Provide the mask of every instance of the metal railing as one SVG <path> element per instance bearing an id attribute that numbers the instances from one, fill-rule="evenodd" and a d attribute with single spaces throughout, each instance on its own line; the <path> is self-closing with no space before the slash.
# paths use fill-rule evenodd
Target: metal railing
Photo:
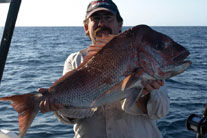
<path id="1" fill-rule="evenodd" d="M 4 29 L 1 41 L 0 48 L 0 83 L 1 85 L 2 76 L 3 78 L 3 73 L 7 57 L 10 45 L 12 39 L 13 33 L 15 26 L 16 21 L 18 14 L 21 3 L 21 0 L 0 0 L 0 3 L 6 3 L 10 2 L 10 4 L 8 12 L 7 18 Z"/>

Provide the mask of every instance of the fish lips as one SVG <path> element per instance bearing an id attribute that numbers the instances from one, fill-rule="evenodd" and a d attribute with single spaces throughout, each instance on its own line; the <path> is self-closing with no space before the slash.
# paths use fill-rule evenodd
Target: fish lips
<path id="1" fill-rule="evenodd" d="M 186 50 L 182 52 L 177 56 L 172 59 L 172 60 L 174 64 L 171 65 L 176 67 L 174 68 L 178 67 L 177 68 L 181 67 L 182 68 L 183 66 L 183 71 L 187 69 L 189 67 L 191 67 L 189 66 L 193 63 L 189 60 L 185 60 L 190 54 L 190 52 Z M 181 68 L 180 70 L 182 70 Z"/>
<path id="2" fill-rule="evenodd" d="M 165 72 L 166 76 L 165 74 L 164 79 L 167 79 L 179 74 L 183 72 L 189 68 L 191 66 L 192 62 L 189 60 L 184 60 L 190 55 L 189 51 L 186 50 L 182 52 L 177 56 L 173 58 L 172 59 L 172 64 L 164 66 L 161 67 L 162 72 Z"/>
<path id="3" fill-rule="evenodd" d="M 189 68 L 192 63 L 190 60 L 185 60 L 187 61 L 181 61 L 174 64 L 168 65 L 167 66 L 163 66 L 161 69 L 162 71 L 165 75 L 160 78 L 164 79 L 168 79 L 172 77 L 181 73 L 182 73 Z"/>
<path id="4" fill-rule="evenodd" d="M 172 59 L 172 61 L 176 63 L 176 62 L 180 62 L 185 60 L 190 54 L 190 52 L 186 50 L 186 51 L 181 52 L 180 54 Z"/>
<path id="5" fill-rule="evenodd" d="M 176 66 L 182 65 L 185 64 L 190 66 L 192 63 L 190 60 L 184 60 L 186 61 L 182 61 L 174 64 Z"/>

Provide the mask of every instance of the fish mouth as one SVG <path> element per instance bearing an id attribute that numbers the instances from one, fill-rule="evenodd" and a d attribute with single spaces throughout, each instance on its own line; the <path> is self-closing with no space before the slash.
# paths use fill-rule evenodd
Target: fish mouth
<path id="1" fill-rule="evenodd" d="M 186 59 L 189 55 L 190 54 L 189 51 L 184 51 L 182 52 L 177 56 L 172 59 L 173 62 L 180 62 L 185 60 L 183 59 Z"/>
<path id="2" fill-rule="evenodd" d="M 177 67 L 184 66 L 182 65 L 190 67 L 189 66 L 193 63 L 189 60 L 186 60 L 184 61 L 176 62 L 176 63 L 165 66 L 162 66 L 162 69 L 166 71 L 165 72 L 172 70 Z"/>
<path id="3" fill-rule="evenodd" d="M 182 61 L 174 64 L 174 65 L 179 66 L 180 65 L 187 64 L 191 65 L 193 63 L 189 60 L 184 60 L 186 61 Z"/>
<path id="4" fill-rule="evenodd" d="M 181 67 L 182 66 L 187 69 L 192 63 L 190 60 L 185 60 L 190 54 L 190 52 L 186 50 L 182 52 L 177 56 L 172 59 L 174 63 L 173 66 L 175 66 L 179 67 L 180 66 Z"/>
<path id="5" fill-rule="evenodd" d="M 182 52 L 177 56 L 171 59 L 173 60 L 170 61 L 174 61 L 170 64 L 162 66 L 162 69 L 167 70 L 169 70 L 175 68 L 177 66 L 181 66 L 187 64 L 185 65 L 190 65 L 193 63 L 189 60 L 185 60 L 189 55 L 190 54 L 189 51 L 186 50 Z"/>
<path id="6" fill-rule="evenodd" d="M 162 71 L 166 73 L 164 74 L 166 75 L 162 76 L 162 79 L 168 79 L 183 72 L 189 68 L 191 66 L 192 62 L 189 60 L 185 60 L 187 61 L 181 61 L 171 65 L 166 66 L 162 68 Z"/>

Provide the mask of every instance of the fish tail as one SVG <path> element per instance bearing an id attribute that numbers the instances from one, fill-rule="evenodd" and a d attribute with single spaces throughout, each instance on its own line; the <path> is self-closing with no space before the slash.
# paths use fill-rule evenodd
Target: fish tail
<path id="1" fill-rule="evenodd" d="M 39 105 L 38 98 L 40 98 L 36 96 L 36 94 L 29 93 L 27 94 L 19 95 L 15 95 L 13 96 L 0 98 L 0 101 L 10 101 L 13 108 L 18 112 L 19 130 L 19 134 L 18 138 L 23 138 L 31 124 L 37 114 L 39 109 L 38 106 Z"/>

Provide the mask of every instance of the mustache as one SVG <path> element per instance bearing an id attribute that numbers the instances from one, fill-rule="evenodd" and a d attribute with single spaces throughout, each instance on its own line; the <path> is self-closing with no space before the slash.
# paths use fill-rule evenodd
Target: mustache
<path id="1" fill-rule="evenodd" d="M 112 29 L 111 29 L 107 27 L 99 27 L 94 31 L 95 37 L 97 33 L 97 32 L 102 31 L 108 31 L 110 35 L 111 33 L 112 35 Z"/>

